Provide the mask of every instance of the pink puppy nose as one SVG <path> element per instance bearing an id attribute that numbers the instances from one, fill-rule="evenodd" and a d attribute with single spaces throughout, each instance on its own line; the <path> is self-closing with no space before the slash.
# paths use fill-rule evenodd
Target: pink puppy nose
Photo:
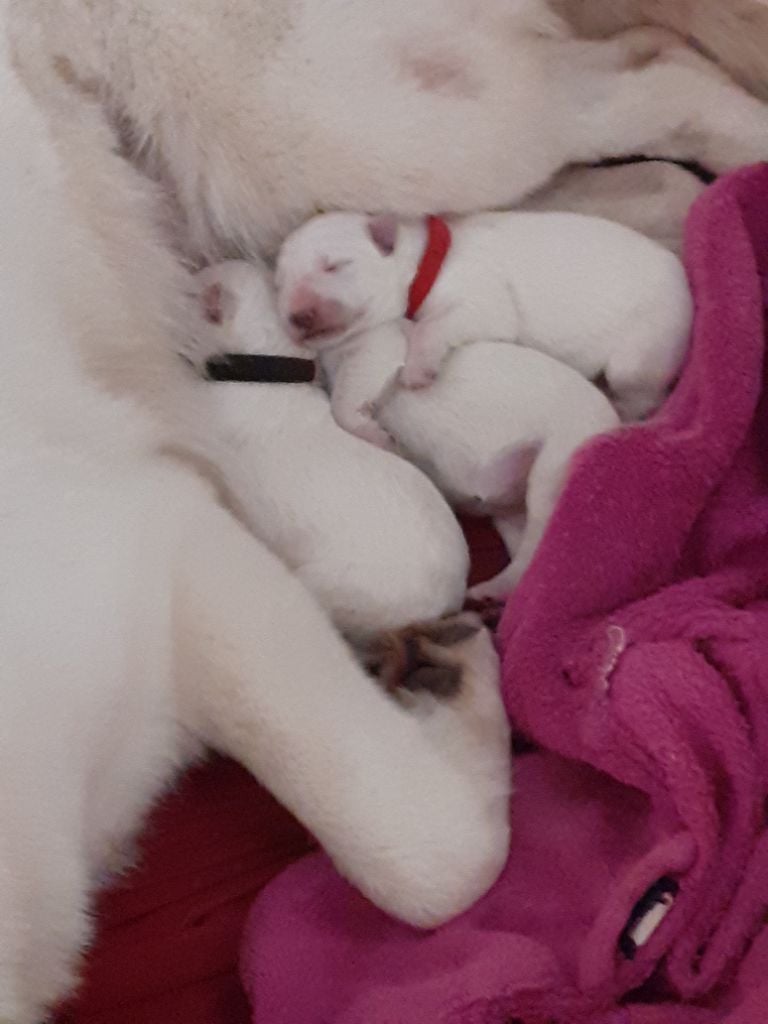
<path id="1" fill-rule="evenodd" d="M 316 308 L 311 307 L 298 310 L 290 314 L 290 324 L 303 334 L 309 334 L 313 332 L 317 325 L 318 317 Z"/>

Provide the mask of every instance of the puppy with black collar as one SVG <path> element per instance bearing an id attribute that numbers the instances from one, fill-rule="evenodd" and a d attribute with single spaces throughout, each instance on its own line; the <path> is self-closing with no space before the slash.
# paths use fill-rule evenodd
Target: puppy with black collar
<path id="1" fill-rule="evenodd" d="M 359 425 L 354 438 L 335 422 L 326 393 L 312 382 L 314 364 L 309 358 L 298 361 L 296 348 L 278 318 L 268 272 L 254 263 L 231 261 L 201 271 L 197 278 L 203 323 L 198 337 L 209 367 L 220 379 L 238 365 L 250 381 L 222 383 L 213 399 L 213 431 L 225 442 L 217 461 L 240 516 L 253 531 L 294 570 L 346 635 L 355 640 L 460 610 L 464 601 L 469 564 L 467 546 L 455 517 L 435 486 L 419 470 L 381 448 L 388 446 L 387 434 L 371 418 Z M 294 372 L 293 383 L 275 383 L 275 372 L 286 368 Z M 225 351 L 229 359 L 215 358 Z"/>

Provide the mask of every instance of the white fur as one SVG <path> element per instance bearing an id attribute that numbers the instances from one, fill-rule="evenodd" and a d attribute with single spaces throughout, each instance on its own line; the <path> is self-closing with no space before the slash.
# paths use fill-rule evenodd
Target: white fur
<path id="1" fill-rule="evenodd" d="M 640 418 L 659 404 L 679 369 L 687 347 L 692 317 L 692 302 L 680 259 L 645 237 L 610 221 L 568 213 L 504 213 L 477 215 L 451 221 L 453 242 L 437 279 L 413 323 L 408 325 L 409 348 L 402 380 L 407 387 L 423 387 L 434 380 L 448 351 L 480 337 L 532 346 L 568 364 L 590 379 L 603 373 L 626 419 Z M 404 316 L 410 283 L 416 275 L 426 244 L 425 221 L 402 222 L 350 213 L 332 213 L 315 218 L 286 239 L 279 255 L 277 277 L 282 315 L 298 340 L 319 348 L 360 331 Z"/>
<path id="2" fill-rule="evenodd" d="M 345 341 L 325 355 L 332 382 L 332 406 L 338 421 L 354 431 L 360 409 L 370 409 L 377 422 L 397 441 L 405 455 L 428 472 L 453 504 L 476 514 L 491 514 L 512 558 L 510 565 L 493 579 L 472 589 L 473 598 L 498 598 L 510 593 L 530 564 L 562 488 L 573 454 L 592 436 L 615 428 L 620 420 L 607 398 L 574 370 L 535 350 L 480 340 L 450 355 L 438 380 L 428 390 L 413 392 L 396 386 L 407 343 L 399 324 L 389 324 Z"/>
<path id="3" fill-rule="evenodd" d="M 4 146 L 0 294 L 6 343 L 0 382 L 3 568 L 3 691 L 0 862 L 0 1017 L 29 1024 L 72 986 L 75 956 L 90 932 L 87 915 L 93 880 L 137 827 L 152 798 L 205 739 L 242 759 L 327 843 L 337 863 L 383 905 L 417 923 L 435 922 L 469 902 L 492 878 L 504 856 L 508 826 L 498 807 L 506 788 L 506 746 L 467 735 L 464 710 L 438 705 L 414 720 L 368 684 L 303 588 L 221 508 L 190 467 L 211 468 L 207 400 L 193 378 L 176 377 L 172 357 L 193 330 L 158 196 L 120 159 L 120 147 L 174 196 L 180 244 L 188 251 L 275 248 L 284 234 L 321 208 L 467 211 L 509 204 L 540 185 L 566 162 L 639 151 L 698 158 L 720 170 L 767 156 L 767 113 L 681 49 L 651 56 L 661 40 L 635 35 L 593 44 L 573 41 L 542 5 L 477 4 L 456 0 L 253 0 L 168 2 L 164 0 L 0 0 L 10 12 L 17 65 L 47 119 L 47 126 L 19 89 L 2 55 L 0 129 Z M 502 733 L 493 650 L 482 636 L 467 695 Z M 103 113 L 121 130 L 121 141 L 103 124 Z M 723 12 L 722 0 L 696 0 Z"/>
<path id="4" fill-rule="evenodd" d="M 184 279 L 167 253 L 155 193 L 112 153 L 114 143 L 95 106 L 81 105 L 73 118 L 66 102 L 46 120 L 19 84 L 4 48 L 6 4 L 0 0 L 0 234 L 0 314 L 4 362 L 0 376 L 0 574 L 4 582 L 0 599 L 0 1018 L 13 1024 L 34 1024 L 73 988 L 79 955 L 91 935 L 90 904 L 97 881 L 117 860 L 156 797 L 207 743 L 241 760 L 324 842 L 339 868 L 384 908 L 418 925 L 432 925 L 461 910 L 488 888 L 503 864 L 508 844 L 509 741 L 498 691 L 498 663 L 487 633 L 468 641 L 466 687 L 453 705 L 426 698 L 411 712 L 391 701 L 367 679 L 306 589 L 218 503 L 211 487 L 192 469 L 189 416 L 206 419 L 205 391 L 174 355 L 185 314 Z"/>
<path id="5" fill-rule="evenodd" d="M 428 209 L 458 213 L 509 206 L 537 188 L 566 164 L 637 152 L 698 159 L 718 171 L 768 157 L 768 110 L 666 32 L 636 30 L 607 41 L 577 41 L 542 0 L 305 0 L 189 0 L 182 5 L 160 0 L 68 1 L 16 0 L 14 28 L 23 67 L 37 89 L 53 67 L 71 71 L 57 86 L 93 92 L 121 126 L 130 155 L 172 190 L 187 226 L 185 242 L 194 251 L 274 249 L 286 233 L 320 209 L 394 210 L 413 217 Z M 723 0 L 696 0 L 712 8 Z"/>
<path id="6" fill-rule="evenodd" d="M 212 430 L 231 444 L 217 462 L 244 522 L 291 567 L 346 634 L 354 638 L 459 611 L 464 601 L 469 562 L 466 543 L 456 519 L 432 483 L 414 467 L 342 430 L 334 420 L 326 394 L 313 384 L 208 384 L 214 392 Z M 204 294 L 213 285 L 221 289 L 221 323 L 210 324 L 201 339 L 208 353 L 239 352 L 296 356 L 296 349 L 279 324 L 268 273 L 256 265 L 234 260 L 202 271 L 197 281 Z M 368 418 L 368 437 L 376 441 L 374 422 Z"/>

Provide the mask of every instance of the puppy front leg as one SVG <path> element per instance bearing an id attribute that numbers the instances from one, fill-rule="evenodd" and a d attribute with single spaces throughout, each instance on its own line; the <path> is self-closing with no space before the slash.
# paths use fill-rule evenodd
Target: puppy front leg
<path id="1" fill-rule="evenodd" d="M 424 320 L 419 322 L 406 322 L 403 329 L 407 340 L 407 353 L 401 376 L 402 385 L 411 390 L 421 389 L 431 385 L 439 375 L 440 370 L 452 347 L 441 327 L 441 321 Z"/>
<path id="2" fill-rule="evenodd" d="M 416 926 L 431 927 L 464 910 L 490 887 L 505 862 L 509 833 L 507 810 L 510 767 L 505 718 L 498 691 L 498 663 L 492 648 L 479 650 L 462 701 L 434 701 L 414 714 L 387 696 L 366 676 L 314 600 L 286 568 L 221 509 L 200 514 L 180 544 L 175 601 L 179 657 L 178 682 L 183 724 L 207 742 L 244 763 L 313 833 L 329 852 L 339 870 L 380 907 Z"/>
<path id="3" fill-rule="evenodd" d="M 333 417 L 338 425 L 355 436 L 385 450 L 393 451 L 395 447 L 393 439 L 376 420 L 376 407 L 380 396 L 377 388 L 366 385 L 359 380 L 340 379 L 334 385 L 331 398 L 331 406 Z"/>

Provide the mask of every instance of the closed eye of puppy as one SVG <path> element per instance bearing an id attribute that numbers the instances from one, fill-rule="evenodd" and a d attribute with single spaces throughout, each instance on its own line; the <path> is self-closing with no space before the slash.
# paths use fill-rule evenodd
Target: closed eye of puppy
<path id="1" fill-rule="evenodd" d="M 371 217 L 353 213 L 332 213 L 315 217 L 288 237 L 279 254 L 277 275 L 281 316 L 296 342 L 319 351 L 361 331 L 404 318 L 409 341 L 402 381 L 407 388 L 425 387 L 435 379 L 448 352 L 477 338 L 497 339 L 537 349 L 567 364 L 590 380 L 603 373 L 623 419 L 641 419 L 660 404 L 678 373 L 687 349 L 692 318 L 692 300 L 680 259 L 652 241 L 623 226 L 599 218 L 570 213 L 487 213 L 444 221 L 434 217 L 402 221 L 390 216 Z"/>

